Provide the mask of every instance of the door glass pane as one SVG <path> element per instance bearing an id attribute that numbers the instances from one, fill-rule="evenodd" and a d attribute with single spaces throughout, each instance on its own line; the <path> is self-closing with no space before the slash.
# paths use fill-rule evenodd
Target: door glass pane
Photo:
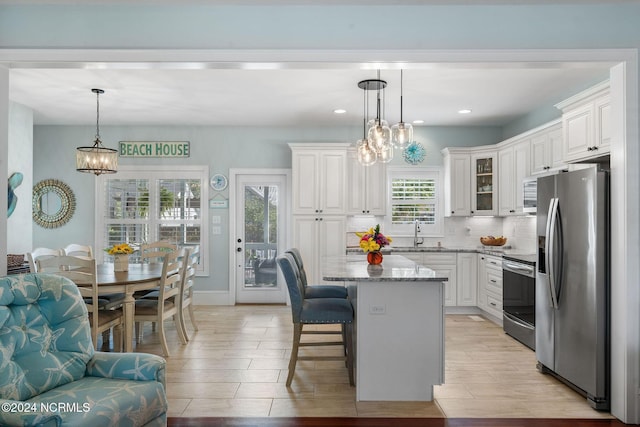
<path id="1" fill-rule="evenodd" d="M 277 268 L 275 259 L 277 255 L 278 219 L 278 186 L 245 185 L 244 190 L 245 266 L 244 286 L 253 288 L 260 287 L 277 287 Z"/>

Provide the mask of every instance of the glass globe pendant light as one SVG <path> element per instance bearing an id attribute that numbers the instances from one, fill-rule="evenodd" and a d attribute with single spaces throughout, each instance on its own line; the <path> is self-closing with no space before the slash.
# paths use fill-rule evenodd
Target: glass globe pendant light
<path id="1" fill-rule="evenodd" d="M 374 80 L 368 80 L 369 84 L 368 90 L 377 90 L 376 107 L 376 118 L 368 124 L 370 124 L 368 134 L 368 138 L 370 141 L 373 149 L 379 154 L 387 151 L 389 147 L 392 147 L 391 138 L 391 130 L 386 121 L 381 118 L 381 90 L 385 88 L 388 82 L 380 79 L 380 73 L 378 70 L 378 79 Z"/>
<path id="2" fill-rule="evenodd" d="M 363 103 L 363 138 L 356 142 L 356 157 L 359 163 L 365 166 L 369 166 L 375 164 L 377 160 L 378 156 L 376 152 L 371 148 L 369 139 L 367 137 L 366 129 L 367 119 L 366 115 L 367 107 L 367 95 L 366 88 L 360 85 L 361 81 L 358 85 L 364 90 Z"/>
<path id="3" fill-rule="evenodd" d="M 401 78 L 400 85 L 401 83 L 400 100 L 400 122 L 392 126 L 391 130 L 392 138 L 392 142 L 395 148 L 404 149 L 409 143 L 413 141 L 413 127 L 411 124 L 403 122 L 403 70 L 401 70 Z"/>

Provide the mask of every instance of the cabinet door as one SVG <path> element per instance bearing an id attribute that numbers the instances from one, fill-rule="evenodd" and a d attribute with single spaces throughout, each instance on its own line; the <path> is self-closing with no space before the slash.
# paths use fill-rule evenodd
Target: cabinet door
<path id="1" fill-rule="evenodd" d="M 593 129 L 593 104 L 589 103 L 585 105 L 568 112 L 563 115 L 564 142 L 565 150 L 565 158 L 568 160 L 574 160 L 582 158 L 589 152 L 589 148 L 594 146 Z"/>
<path id="2" fill-rule="evenodd" d="M 316 242 L 318 246 L 318 257 L 315 261 L 317 274 L 315 278 L 315 283 L 330 283 L 322 280 L 322 273 L 319 267 L 324 257 L 340 256 L 345 254 L 346 242 L 346 216 L 324 216 L 319 218 L 316 238 Z M 331 282 L 334 284 L 337 282 Z"/>
<path id="3" fill-rule="evenodd" d="M 443 265 L 433 264 L 427 266 L 435 271 L 438 277 L 447 277 L 448 279 L 444 286 L 445 292 L 444 300 L 445 306 L 457 306 L 457 281 L 456 277 L 457 273 L 457 269 L 456 265 Z"/>
<path id="4" fill-rule="evenodd" d="M 524 214 L 523 209 L 523 180 L 530 175 L 530 158 L 531 154 L 530 144 L 530 140 L 525 140 L 513 146 L 513 156 L 514 172 L 513 171 L 514 206 L 513 204 L 514 214 L 520 215 Z M 503 167 L 499 161 L 499 168 Z"/>
<path id="5" fill-rule="evenodd" d="M 345 254 L 346 242 L 346 216 L 325 216 L 297 215 L 293 217 L 293 245 L 299 249 L 303 258 L 309 284 L 325 283 L 322 279 L 322 273 L 320 268 L 323 257 L 338 256 Z"/>
<path id="6" fill-rule="evenodd" d="M 381 163 L 377 163 L 366 168 L 365 192 L 366 198 L 366 214 L 375 215 L 386 215 L 387 197 L 387 187 L 386 164 Z"/>
<path id="7" fill-rule="evenodd" d="M 310 151 L 293 151 L 292 156 L 292 180 L 293 214 L 314 214 L 318 212 L 319 197 L 318 193 L 319 185 L 318 154 Z"/>
<path id="8" fill-rule="evenodd" d="M 564 154 L 563 145 L 563 131 L 561 125 L 556 126 L 548 132 L 548 144 L 550 145 L 551 163 L 551 167 L 558 167 L 566 165 Z"/>
<path id="9" fill-rule="evenodd" d="M 550 143 L 549 135 L 546 133 L 534 136 L 531 140 L 531 165 L 532 173 L 537 173 L 542 172 L 552 167 L 552 147 Z"/>
<path id="10" fill-rule="evenodd" d="M 610 120 L 611 110 L 609 97 L 597 100 L 595 103 L 595 128 L 596 150 L 595 154 L 599 155 L 603 155 L 610 152 L 611 132 Z"/>
<path id="11" fill-rule="evenodd" d="M 347 206 L 347 214 L 356 215 L 366 214 L 367 207 L 366 204 L 366 185 L 367 181 L 366 177 L 367 168 L 372 166 L 364 166 L 358 163 L 355 152 L 350 150 L 348 155 L 347 174 L 347 185 L 348 189 Z"/>
<path id="12" fill-rule="evenodd" d="M 318 264 L 316 261 L 319 257 L 317 237 L 318 231 L 318 217 L 306 215 L 293 215 L 293 246 L 298 248 L 304 261 L 306 273 L 310 282 L 314 281 L 318 276 Z"/>
<path id="13" fill-rule="evenodd" d="M 320 172 L 318 185 L 319 185 L 320 196 L 319 207 L 320 213 L 327 214 L 346 214 L 346 151 L 328 151 L 320 153 Z M 302 174 L 306 174 L 307 170 L 301 170 Z"/>
<path id="14" fill-rule="evenodd" d="M 491 154 L 480 154 L 471 156 L 472 170 L 472 174 L 471 189 L 472 193 L 471 208 L 471 215 L 496 215 L 498 210 L 497 207 L 497 166 L 497 153 Z"/>
<path id="15" fill-rule="evenodd" d="M 457 293 L 456 298 L 458 306 L 473 306 L 477 305 L 477 255 L 474 253 L 457 253 L 457 275 L 456 279 L 457 285 Z"/>
<path id="16" fill-rule="evenodd" d="M 445 160 L 445 216 L 469 216 L 471 212 L 471 162 L 469 154 L 451 154 Z"/>
<path id="17" fill-rule="evenodd" d="M 483 254 L 478 254 L 477 271 L 477 293 L 478 307 L 484 310 L 488 309 L 487 308 L 486 289 L 486 256 Z"/>
<path id="18" fill-rule="evenodd" d="M 513 215 L 515 212 L 515 206 L 516 202 L 515 197 L 515 189 L 516 183 L 514 182 L 515 168 L 515 159 L 513 147 L 509 147 L 498 152 L 499 169 L 498 173 L 499 181 L 499 207 L 498 212 L 500 216 L 504 216 Z"/>

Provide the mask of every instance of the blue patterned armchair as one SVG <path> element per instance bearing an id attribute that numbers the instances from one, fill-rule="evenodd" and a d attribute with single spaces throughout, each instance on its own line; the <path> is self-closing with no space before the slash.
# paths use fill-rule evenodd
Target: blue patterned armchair
<path id="1" fill-rule="evenodd" d="M 94 351 L 86 306 L 75 284 L 66 278 L 48 274 L 27 274 L 0 278 L 0 426 L 166 426 L 167 402 L 165 392 L 165 360 L 158 356 L 141 353 L 106 353 Z"/>

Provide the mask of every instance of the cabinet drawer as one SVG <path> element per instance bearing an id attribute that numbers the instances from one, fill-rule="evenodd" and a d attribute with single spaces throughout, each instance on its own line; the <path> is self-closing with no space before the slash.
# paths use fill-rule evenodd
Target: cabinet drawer
<path id="1" fill-rule="evenodd" d="M 502 300 L 498 298 L 491 294 L 487 294 L 486 296 L 487 300 L 487 307 L 491 309 L 493 309 L 501 313 L 503 307 Z"/>
<path id="2" fill-rule="evenodd" d="M 441 265 L 446 264 L 451 264 L 455 265 L 457 262 L 457 258 L 456 253 L 435 253 L 425 252 L 424 254 L 423 261 L 428 268 L 431 264 L 435 265 L 437 264 Z"/>
<path id="3" fill-rule="evenodd" d="M 503 280 L 501 271 L 497 272 L 489 269 L 487 271 L 487 278 L 486 287 L 487 291 L 494 293 L 497 296 L 502 296 L 503 292 Z"/>
<path id="4" fill-rule="evenodd" d="M 484 255 L 487 268 L 491 268 L 502 269 L 502 259 L 499 257 L 487 255 Z"/>

